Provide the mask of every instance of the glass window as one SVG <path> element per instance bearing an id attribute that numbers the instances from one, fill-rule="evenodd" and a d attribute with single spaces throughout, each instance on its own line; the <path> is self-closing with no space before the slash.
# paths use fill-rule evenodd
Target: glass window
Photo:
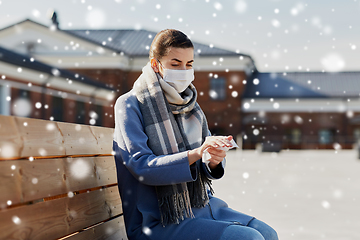
<path id="1" fill-rule="evenodd" d="M 91 125 L 102 126 L 102 117 L 103 107 L 100 105 L 93 105 L 90 107 L 94 110 L 90 110 L 89 114 L 90 120 L 90 122 L 89 122 Z"/>
<path id="2" fill-rule="evenodd" d="M 319 131 L 319 143 L 322 144 L 328 144 L 333 142 L 334 136 L 334 132 L 332 130 L 328 129 L 323 129 Z"/>
<path id="3" fill-rule="evenodd" d="M 52 101 L 52 110 L 51 115 L 54 119 L 54 121 L 63 121 L 63 99 L 61 97 L 57 97 L 53 96 Z"/>
<path id="4" fill-rule="evenodd" d="M 360 139 L 360 128 L 356 128 L 356 130 L 355 128 L 353 134 L 355 142 L 358 142 Z"/>
<path id="5" fill-rule="evenodd" d="M 214 100 L 224 100 L 226 97 L 226 79 L 224 78 L 211 78 L 210 81 L 210 97 Z"/>
<path id="6" fill-rule="evenodd" d="M 300 144 L 301 142 L 301 133 L 300 129 L 295 128 L 297 129 L 291 129 L 290 134 L 290 139 L 291 143 L 296 144 Z"/>
<path id="7" fill-rule="evenodd" d="M 75 122 L 79 124 L 85 124 L 85 103 L 80 101 L 77 101 L 76 104 L 75 110 L 76 118 Z"/>
<path id="8" fill-rule="evenodd" d="M 103 118 L 102 120 L 103 112 L 103 107 L 100 105 L 96 105 L 95 110 L 95 111 L 97 115 L 96 126 L 102 126 L 102 122 Z"/>
<path id="9" fill-rule="evenodd" d="M 18 97 L 14 99 L 11 101 L 12 113 L 13 115 L 23 117 L 31 117 L 32 112 L 33 108 L 33 105 L 30 98 L 30 91 L 25 90 L 21 89 L 18 89 Z"/>

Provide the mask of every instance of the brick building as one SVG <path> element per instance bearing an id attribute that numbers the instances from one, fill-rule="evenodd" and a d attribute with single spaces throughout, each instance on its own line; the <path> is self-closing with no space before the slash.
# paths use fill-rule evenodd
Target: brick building
<path id="1" fill-rule="evenodd" d="M 248 81 L 246 90 L 243 95 L 242 120 L 242 131 L 245 135 L 244 148 L 255 148 L 256 144 L 273 145 L 273 148 L 292 149 L 352 149 L 360 139 L 360 72 L 339 72 L 335 73 L 321 72 L 263 73 L 256 72 Z"/>
<path id="2" fill-rule="evenodd" d="M 0 48 L 0 114 L 5 115 L 15 115 L 25 117 L 44 119 L 49 119 L 66 122 L 97 125 L 100 126 L 110 124 L 107 119 L 102 117 L 103 109 L 107 108 L 114 98 L 114 89 L 106 86 L 102 83 L 66 70 L 60 69 L 38 61 L 32 57 L 14 52 L 1 47 Z"/>

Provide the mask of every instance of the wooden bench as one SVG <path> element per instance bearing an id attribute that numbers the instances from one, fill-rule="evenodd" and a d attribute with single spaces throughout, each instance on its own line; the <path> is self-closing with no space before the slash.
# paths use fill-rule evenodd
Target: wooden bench
<path id="1" fill-rule="evenodd" d="M 0 115 L 0 239 L 44 239 L 49 240 L 56 239 L 83 240 L 96 239 L 127 239 L 124 226 L 121 201 L 118 193 L 116 172 L 114 158 L 112 153 L 113 129 L 93 126 Z"/>

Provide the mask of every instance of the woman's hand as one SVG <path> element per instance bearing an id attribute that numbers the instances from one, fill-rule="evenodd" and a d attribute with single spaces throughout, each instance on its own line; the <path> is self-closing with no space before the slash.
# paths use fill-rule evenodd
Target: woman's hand
<path id="1" fill-rule="evenodd" d="M 190 166 L 191 165 L 202 157 L 204 151 L 207 150 L 209 153 L 211 157 L 209 160 L 210 161 L 209 166 L 210 168 L 214 168 L 223 160 L 227 153 L 223 150 L 217 149 L 219 147 L 231 147 L 232 145 L 230 141 L 234 138 L 231 136 L 224 137 L 222 136 L 210 136 L 206 138 L 204 143 L 198 148 L 188 151 L 188 157 Z"/>
<path id="2" fill-rule="evenodd" d="M 211 157 L 212 158 L 208 159 L 209 163 L 208 166 L 212 169 L 216 168 L 218 164 L 219 164 L 223 161 L 226 156 L 226 152 L 227 151 L 214 148 L 208 148 L 207 151 L 210 155 Z"/>

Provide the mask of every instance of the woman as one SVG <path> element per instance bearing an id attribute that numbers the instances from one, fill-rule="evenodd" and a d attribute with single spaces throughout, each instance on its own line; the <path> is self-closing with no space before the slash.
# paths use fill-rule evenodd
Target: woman
<path id="1" fill-rule="evenodd" d="M 277 234 L 271 227 L 253 217 L 230 209 L 225 202 L 212 196 L 211 180 L 221 178 L 224 173 L 224 166 L 223 161 L 227 153 L 222 148 L 231 147 L 232 137 L 209 136 L 209 132 L 205 116 L 196 101 L 197 95 L 195 88 L 191 83 L 194 79 L 193 65 L 194 49 L 192 42 L 180 31 L 168 29 L 160 32 L 156 35 L 151 45 L 149 54 L 150 62 L 143 68 L 142 73 L 135 83 L 132 90 L 118 98 L 115 105 L 115 127 L 113 147 L 114 151 L 118 177 L 118 186 L 122 201 L 126 229 L 129 240 L 153 239 L 158 240 L 193 240 L 201 239 L 208 240 L 228 240 L 232 239 L 253 240 L 277 240 Z M 210 156 L 209 163 L 203 163 L 201 159 L 206 150 Z"/>

